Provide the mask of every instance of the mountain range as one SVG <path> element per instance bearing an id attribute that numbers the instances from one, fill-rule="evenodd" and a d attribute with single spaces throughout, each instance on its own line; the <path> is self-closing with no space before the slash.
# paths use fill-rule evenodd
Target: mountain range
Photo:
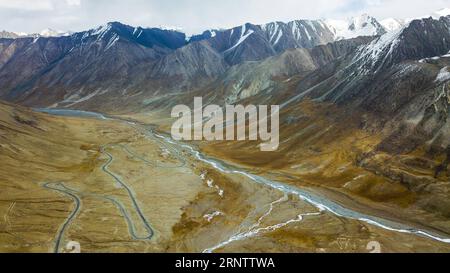
<path id="1" fill-rule="evenodd" d="M 311 49 L 317 46 L 360 36 L 374 36 L 386 33 L 386 29 L 374 18 L 366 14 L 348 21 L 324 20 L 299 20 L 286 23 L 276 22 L 260 25 L 247 24 L 227 30 L 212 30 L 190 37 L 180 32 L 164 29 L 132 27 L 116 22 L 109 23 L 96 29 L 78 33 L 57 35 L 51 30 L 44 31 L 42 35 L 24 36 L 4 32 L 0 45 L 0 98 L 29 105 L 49 106 L 59 103 L 69 105 L 108 93 L 124 93 L 137 94 L 145 90 L 145 94 L 175 93 L 187 90 L 202 88 L 215 80 L 231 67 L 248 62 L 261 61 L 293 49 Z M 42 97 L 42 90 L 48 94 Z"/>
<path id="2" fill-rule="evenodd" d="M 181 102 L 197 92 L 223 102 L 236 102 L 250 98 L 257 101 L 262 93 L 276 101 L 285 97 L 286 83 L 294 78 L 298 87 L 291 102 L 309 98 L 315 101 L 349 105 L 349 109 L 361 109 L 375 114 L 388 120 L 401 113 L 400 119 L 404 121 L 425 118 L 438 119 L 431 124 L 415 124 L 425 130 L 421 142 L 430 141 L 445 149 L 448 141 L 446 137 L 448 122 L 444 120 L 439 111 L 447 111 L 443 105 L 430 104 L 433 99 L 442 100 L 447 96 L 444 82 L 447 78 L 446 57 L 450 50 L 449 16 L 435 17 L 413 20 L 408 23 L 392 22 L 385 28 L 373 17 L 363 15 L 345 22 L 326 20 L 299 20 L 286 23 L 276 22 L 263 25 L 247 24 L 227 30 L 211 30 L 189 38 L 183 33 L 173 30 L 133 27 L 116 22 L 109 23 L 98 28 L 59 37 L 16 37 L 0 39 L 0 99 L 32 107 L 65 107 L 112 112 L 136 111 Z M 428 117 L 429 106 L 438 112 Z M 118 101 L 124 104 L 117 108 Z M 283 105 L 290 103 L 279 101 Z"/>
<path id="3" fill-rule="evenodd" d="M 0 38 L 0 134 L 2 155 L 8 166 L 0 171 L 20 198 L 31 192 L 47 191 L 33 181 L 47 181 L 49 173 L 55 181 L 63 181 L 71 173 L 71 186 L 96 193 L 114 185 L 100 183 L 120 164 L 122 168 L 115 181 L 127 180 L 139 175 L 140 190 L 157 182 L 156 191 L 148 190 L 148 201 L 157 196 L 156 202 L 134 202 L 135 207 L 157 203 L 172 202 L 190 194 L 189 200 L 173 207 L 182 219 L 167 225 L 162 222 L 157 226 L 175 238 L 172 245 L 190 250 L 189 245 L 211 221 L 210 199 L 225 212 L 224 228 L 235 224 L 238 228 L 262 207 L 271 209 L 257 223 L 262 224 L 277 204 L 285 202 L 267 189 L 252 188 L 258 183 L 241 184 L 248 176 L 236 178 L 238 171 L 225 174 L 203 165 L 186 151 L 188 146 L 169 151 L 161 146 L 145 150 L 150 140 L 163 144 L 163 133 L 153 138 L 145 124 L 155 125 L 155 131 L 170 132 L 172 107 L 179 104 L 192 105 L 194 96 L 202 96 L 204 104 L 280 105 L 280 148 L 271 154 L 260 151 L 258 141 L 202 142 L 192 144 L 203 154 L 251 173 L 282 181 L 284 185 L 304 187 L 335 201 L 338 207 L 350 204 L 352 208 L 375 215 L 449 236 L 450 226 L 450 10 L 444 9 L 432 15 L 408 20 L 387 19 L 380 22 L 367 14 L 347 20 L 300 20 L 259 25 L 249 23 L 229 29 L 211 30 L 190 37 L 177 30 L 135 27 L 115 21 L 86 31 L 65 34 L 48 31 L 40 35 L 20 35 L 2 31 Z M 292 241 L 304 244 L 303 239 L 327 237 L 334 243 L 346 232 L 350 219 L 345 219 L 345 227 L 329 222 L 336 214 L 319 223 L 335 233 L 325 237 L 314 223 L 312 230 L 320 232 L 319 236 L 302 235 L 303 229 L 291 237 L 279 237 L 262 243 L 263 249 L 272 244 L 284 247 Z M 50 116 L 36 112 L 37 108 L 74 109 L 108 114 L 111 119 L 82 119 Z M 381 226 L 364 226 L 359 222 L 350 228 L 370 240 Z M 212 192 L 195 195 L 191 190 L 202 183 Z M 284 196 L 295 201 L 293 218 L 299 214 L 297 197 Z M 124 168 L 137 163 L 140 167 L 127 173 Z M 169 220 L 173 218 L 159 213 L 154 219 Z M 23 157 L 34 169 L 22 168 Z M 171 165 L 182 157 L 187 159 L 182 165 Z M 162 189 L 169 194 L 170 198 L 154 193 Z M 266 194 L 270 195 L 264 204 L 258 201 Z M 289 211 L 287 206 L 277 210 L 276 214 Z M 62 192 L 64 184 L 60 185 L 53 189 Z M 243 214 L 243 219 L 233 220 L 234 216 Z M 127 145 L 137 150 L 136 154 L 127 149 Z M 95 240 L 80 238 L 95 245 Z M 206 245 L 211 238 L 199 240 Z M 256 208 L 252 213 L 240 210 Z M 89 218 L 98 223 L 96 214 Z M 73 154 L 79 164 L 73 165 Z M 123 148 L 124 154 L 114 157 Z M 156 158 L 154 164 L 146 158 Z M 411 228 L 414 236 L 420 234 Z M 219 180 L 217 187 L 210 186 Z M 409 237 L 402 237 L 410 244 Z"/>

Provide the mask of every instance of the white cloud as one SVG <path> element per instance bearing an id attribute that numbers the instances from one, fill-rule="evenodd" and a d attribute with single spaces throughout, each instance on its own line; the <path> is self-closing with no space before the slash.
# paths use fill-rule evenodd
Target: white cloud
<path id="1" fill-rule="evenodd" d="M 428 1 L 420 0 L 365 0 L 367 4 L 366 10 L 370 14 L 380 19 L 390 18 L 390 17 L 403 19 L 414 18 L 425 16 L 429 15 L 438 10 L 443 8 L 450 7 L 450 0 L 426 0 Z"/>
<path id="2" fill-rule="evenodd" d="M 66 3 L 70 6 L 80 6 L 81 4 L 81 0 L 66 0 Z"/>
<path id="3" fill-rule="evenodd" d="M 21 10 L 33 10 L 37 11 L 48 10 L 52 10 L 53 8 L 53 4 L 51 0 L 0 0 L 0 8 L 16 9 Z"/>

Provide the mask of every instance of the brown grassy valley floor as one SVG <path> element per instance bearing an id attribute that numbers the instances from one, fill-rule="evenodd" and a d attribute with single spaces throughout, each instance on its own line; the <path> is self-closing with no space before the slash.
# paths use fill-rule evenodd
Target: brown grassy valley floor
<path id="1" fill-rule="evenodd" d="M 196 158 L 185 148 L 168 143 L 148 132 L 146 126 L 121 120 L 100 120 L 89 118 L 57 117 L 2 103 L 0 107 L 0 241 L 0 252 L 64 252 L 68 241 L 79 241 L 82 252 L 200 252 L 205 250 L 223 252 L 366 252 L 369 241 L 380 242 L 383 252 L 449 252 L 450 245 L 418 236 L 389 231 L 355 220 L 338 217 L 318 209 L 294 196 L 257 183 L 242 175 L 222 173 Z M 262 162 L 246 161 L 253 154 L 243 146 L 238 150 L 223 143 L 201 147 L 209 154 L 240 164 L 254 172 L 289 183 L 313 186 L 316 190 L 349 206 L 400 221 L 414 212 L 417 196 L 400 185 L 387 188 L 384 180 L 368 171 L 351 164 L 354 154 L 343 149 L 332 149 L 333 143 L 323 148 L 332 152 L 326 156 L 312 149 L 309 157 L 299 158 L 300 150 L 289 151 L 293 161 L 284 161 L 282 156 L 275 154 L 269 159 L 260 154 L 255 155 Z M 430 216 L 432 229 L 449 226 L 444 220 L 439 224 L 433 214 L 420 211 L 411 222 L 419 224 Z M 341 171 L 319 172 L 320 164 L 335 164 Z M 371 145 L 373 139 L 369 138 L 354 147 L 363 150 Z M 133 116 L 147 122 L 158 122 L 153 116 Z M 352 143 L 356 140 L 342 135 L 342 143 Z M 348 181 L 363 174 L 368 176 L 347 185 Z M 396 213 L 399 207 L 406 208 L 404 213 Z M 321 180 L 325 187 L 316 187 Z M 354 138 L 363 137 L 355 133 Z M 377 199 L 382 194 L 385 199 Z"/>

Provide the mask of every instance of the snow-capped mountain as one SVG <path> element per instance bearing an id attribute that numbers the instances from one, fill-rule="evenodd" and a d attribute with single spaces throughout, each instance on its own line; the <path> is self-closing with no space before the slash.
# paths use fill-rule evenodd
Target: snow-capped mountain
<path id="1" fill-rule="evenodd" d="M 303 48 L 311 48 L 339 40 L 355 38 L 361 36 L 378 36 L 387 32 L 383 26 L 374 18 L 366 14 L 347 20 L 298 20 L 287 22 L 280 22 L 278 21 L 260 25 L 256 25 L 248 23 L 231 29 L 219 30 L 209 30 L 199 35 L 195 35 L 187 39 L 188 43 L 203 41 L 207 42 L 220 53 L 224 54 L 227 62 L 232 65 L 247 61 L 258 61 L 283 52 L 288 49 Z"/>
<path id="2" fill-rule="evenodd" d="M 286 23 L 282 22 L 273 22 L 261 25 L 256 25 L 248 23 L 231 29 L 207 31 L 200 35 L 193 36 L 188 40 L 190 43 L 194 42 L 205 41 L 213 48 L 225 56 L 226 61 L 232 65 L 247 61 L 258 61 L 283 52 L 287 49 L 300 48 L 311 48 L 315 46 L 329 43 L 334 41 L 334 35 L 323 21 L 319 20 L 297 20 Z"/>
<path id="3" fill-rule="evenodd" d="M 357 71 L 376 71 L 399 61 L 439 56 L 449 51 L 445 43 L 449 42 L 447 21 L 427 18 L 423 23 L 428 27 L 402 27 L 401 37 L 383 35 L 387 31 L 376 19 L 367 15 L 363 15 L 346 21 L 332 20 L 297 20 L 286 23 L 274 22 L 262 25 L 246 24 L 225 30 L 210 30 L 188 39 L 184 33 L 156 28 L 133 27 L 116 22 L 109 23 L 100 27 L 66 36 L 52 37 L 62 33 L 47 31 L 37 36 L 42 38 L 0 39 L 0 87 L 6 99 L 14 100 L 35 90 L 51 90 L 56 93 L 60 91 L 62 86 L 70 82 L 66 90 L 68 97 L 76 93 L 80 98 L 87 94 L 80 94 L 79 90 L 107 90 L 116 85 L 120 91 L 126 88 L 137 90 L 145 87 L 148 93 L 171 92 L 180 92 L 196 88 L 221 75 L 231 67 L 253 62 L 260 62 L 270 58 L 274 58 L 290 50 L 298 50 L 298 55 L 328 56 L 322 51 L 333 50 L 331 56 L 337 56 L 351 47 L 355 51 L 354 41 L 346 39 L 361 36 L 365 38 L 358 38 L 360 45 L 372 42 L 366 49 L 356 51 L 362 68 Z M 342 46 L 334 47 L 324 46 L 342 40 Z M 314 67 L 313 58 L 302 58 L 302 61 L 311 63 L 309 67 Z M 389 34 L 394 33 L 397 26 L 393 25 Z M 415 33 L 425 31 L 428 36 Z M 36 100 L 42 99 L 37 91 Z M 431 44 L 430 48 L 425 48 L 426 44 Z"/>
<path id="4" fill-rule="evenodd" d="M 28 35 L 25 33 L 16 32 L 0 31 L 0 38 L 3 38 L 14 39 L 22 37 L 26 37 Z"/>
<path id="5" fill-rule="evenodd" d="M 398 30 L 404 26 L 405 26 L 406 23 L 405 20 L 392 18 L 388 18 L 381 21 L 380 22 L 381 25 L 389 32 Z"/>
<path id="6" fill-rule="evenodd" d="M 339 40 L 346 39 L 355 38 L 359 36 L 374 36 L 381 35 L 386 33 L 386 29 L 373 17 L 372 17 L 367 14 L 363 14 L 357 17 L 354 17 L 348 20 L 335 20 L 331 19 L 325 20 L 325 22 L 330 30 L 333 32 L 335 40 Z"/>
<path id="7" fill-rule="evenodd" d="M 450 15 L 439 19 L 427 18 L 415 20 L 408 23 L 402 28 L 398 30 L 390 32 L 376 39 L 367 45 L 361 48 L 355 58 L 356 62 L 360 65 L 357 71 L 361 73 L 378 71 L 390 66 L 406 60 L 414 60 L 418 61 L 422 59 L 447 54 L 450 48 Z"/>
<path id="8" fill-rule="evenodd" d="M 10 39 L 13 38 L 17 38 L 20 36 L 16 34 L 16 33 L 4 31 L 1 31 L 0 34 L 0 38 L 6 38 Z"/>
<path id="9" fill-rule="evenodd" d="M 389 32 L 398 30 L 410 23 L 411 21 L 430 17 L 434 19 L 440 19 L 441 17 L 450 15 L 450 8 L 444 8 L 432 13 L 432 14 L 420 16 L 416 18 L 402 19 L 391 18 L 387 18 L 383 20 L 380 21 L 380 24 Z"/>
<path id="10" fill-rule="evenodd" d="M 0 38 L 6 38 L 13 39 L 27 37 L 58 37 L 69 36 L 73 34 L 73 32 L 67 32 L 55 30 L 48 28 L 43 30 L 39 33 L 30 34 L 22 32 L 15 32 L 1 31 L 0 34 Z"/>
<path id="11" fill-rule="evenodd" d="M 450 26 L 450 9 L 442 9 L 429 16 L 425 16 L 419 19 L 403 20 L 387 19 L 382 21 L 386 28 L 390 31 L 366 46 L 361 48 L 358 58 L 363 59 L 365 67 L 370 66 L 377 69 L 406 60 L 418 60 L 429 57 L 446 55 L 450 47 L 450 34 L 449 30 Z"/>
<path id="12" fill-rule="evenodd" d="M 39 36 L 44 37 L 56 37 L 69 36 L 73 33 L 71 32 L 66 32 L 52 29 L 48 28 L 43 30 L 39 33 Z"/>

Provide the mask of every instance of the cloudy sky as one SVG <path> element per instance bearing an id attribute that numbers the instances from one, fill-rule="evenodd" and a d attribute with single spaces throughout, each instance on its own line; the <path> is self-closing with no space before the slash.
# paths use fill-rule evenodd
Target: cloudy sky
<path id="1" fill-rule="evenodd" d="M 33 33 L 48 28 L 67 31 L 79 31 L 92 28 L 110 21 L 118 21 L 135 26 L 154 27 L 162 26 L 179 28 L 188 33 L 197 33 L 209 28 L 225 28 L 239 25 L 246 22 L 263 23 L 277 20 L 282 21 L 297 19 L 315 19 L 326 18 L 341 19 L 364 13 L 368 13 L 380 19 L 392 17 L 399 18 L 411 18 L 429 14 L 444 7 L 450 7 L 450 0 L 285 0 L 0 0 L 0 30 L 4 29 L 10 31 Z"/>

